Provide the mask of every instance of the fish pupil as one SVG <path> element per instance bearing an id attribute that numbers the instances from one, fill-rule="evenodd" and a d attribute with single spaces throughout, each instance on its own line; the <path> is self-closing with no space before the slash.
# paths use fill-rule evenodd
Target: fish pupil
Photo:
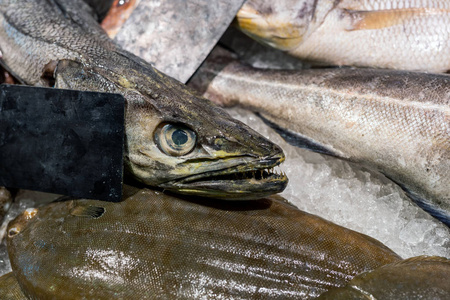
<path id="1" fill-rule="evenodd" d="M 172 139 L 175 145 L 179 146 L 183 145 L 188 141 L 188 137 L 186 132 L 182 130 L 178 129 L 174 131 L 172 135 Z"/>

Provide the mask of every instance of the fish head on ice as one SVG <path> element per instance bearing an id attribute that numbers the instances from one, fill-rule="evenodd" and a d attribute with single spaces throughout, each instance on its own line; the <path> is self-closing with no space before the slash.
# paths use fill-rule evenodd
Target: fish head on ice
<path id="1" fill-rule="evenodd" d="M 85 66 L 80 63 L 66 60 L 59 63 L 56 71 L 56 85 L 60 87 L 93 90 L 93 86 L 103 86 L 103 91 L 123 94 L 126 100 L 125 124 L 126 136 L 124 160 L 127 172 L 146 185 L 159 187 L 177 193 L 223 199 L 238 200 L 258 199 L 262 197 L 283 191 L 288 182 L 286 174 L 270 171 L 284 161 L 285 157 L 282 149 L 227 113 L 207 99 L 197 96 L 195 92 L 173 79 L 152 68 L 142 68 L 143 63 L 135 64 L 131 60 L 129 69 L 114 70 L 110 65 L 106 68 Z"/>

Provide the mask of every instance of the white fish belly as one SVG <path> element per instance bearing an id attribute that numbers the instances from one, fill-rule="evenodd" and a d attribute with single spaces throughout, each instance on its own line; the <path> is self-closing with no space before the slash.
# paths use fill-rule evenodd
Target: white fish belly
<path id="1" fill-rule="evenodd" d="M 450 69 L 450 2 L 429 4 L 419 3 L 415 6 L 413 4 L 417 1 L 409 1 L 412 8 L 396 3 L 384 1 L 370 1 L 372 5 L 354 5 L 345 1 L 329 13 L 322 22 L 311 27 L 316 29 L 305 35 L 302 43 L 289 53 L 302 58 L 315 61 L 320 61 L 332 64 L 343 65 L 374 66 L 382 68 L 437 72 L 444 72 Z"/>

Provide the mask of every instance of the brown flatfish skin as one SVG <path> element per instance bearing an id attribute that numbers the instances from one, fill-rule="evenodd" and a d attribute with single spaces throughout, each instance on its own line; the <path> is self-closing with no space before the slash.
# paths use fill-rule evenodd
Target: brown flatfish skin
<path id="1" fill-rule="evenodd" d="M 12 272 L 10 272 L 0 277 L 0 299 L 5 300 L 27 300 L 26 296 L 22 292 L 18 282 L 14 276 Z"/>
<path id="2" fill-rule="evenodd" d="M 450 260 L 442 257 L 434 257 L 420 256 L 407 259 L 403 261 L 383 266 L 374 270 L 357 276 L 344 287 L 340 288 L 334 288 L 320 296 L 319 299 L 341 300 L 358 299 L 424 299 L 443 300 L 450 299 L 450 287 L 449 283 L 450 273 Z"/>
<path id="3" fill-rule="evenodd" d="M 309 299 L 317 296 L 332 287 L 343 286 L 357 274 L 400 260 L 399 256 L 378 241 L 367 236 L 339 226 L 313 215 L 300 211 L 280 198 L 270 198 L 249 202 L 219 202 L 211 206 L 207 201 L 178 199 L 162 193 L 144 189 L 140 190 L 120 203 L 109 203 L 91 200 L 78 200 L 55 203 L 18 217 L 8 228 L 8 249 L 14 273 L 25 293 L 31 298 L 88 299 L 182 299 L 190 298 L 239 299 L 284 298 Z"/>

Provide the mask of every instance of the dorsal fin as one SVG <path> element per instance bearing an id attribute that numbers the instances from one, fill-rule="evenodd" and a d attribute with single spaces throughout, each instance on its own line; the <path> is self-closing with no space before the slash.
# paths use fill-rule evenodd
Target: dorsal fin
<path id="1" fill-rule="evenodd" d="M 407 8 L 405 9 L 396 9 L 373 11 L 362 11 L 346 10 L 347 13 L 353 21 L 350 26 L 345 29 L 349 31 L 357 30 L 380 29 L 404 23 L 416 17 L 421 17 L 429 15 L 439 15 L 448 14 L 450 11 L 443 9 L 417 8 Z"/>
<path id="2" fill-rule="evenodd" d="M 104 207 L 88 205 L 77 205 L 70 211 L 71 215 L 81 217 L 85 217 L 92 218 L 96 219 L 101 217 L 105 212 L 106 211 Z"/>

